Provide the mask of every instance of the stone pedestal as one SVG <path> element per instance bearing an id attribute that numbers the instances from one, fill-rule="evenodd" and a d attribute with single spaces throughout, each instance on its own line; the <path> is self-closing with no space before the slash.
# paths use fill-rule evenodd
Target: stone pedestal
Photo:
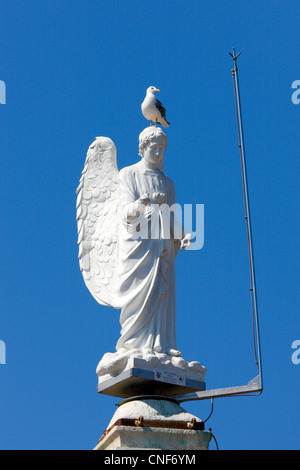
<path id="1" fill-rule="evenodd" d="M 98 442 L 94 450 L 208 450 L 209 443 L 212 436 L 211 432 L 205 431 L 203 422 L 198 418 L 188 413 L 174 400 L 151 398 L 143 398 L 128 400 L 120 404 L 103 435 Z"/>
<path id="2" fill-rule="evenodd" d="M 132 397 L 138 395 L 173 395 L 205 390 L 205 380 L 206 368 L 196 361 L 189 362 L 180 357 L 172 357 L 165 354 L 151 353 L 146 356 L 142 356 L 141 352 L 133 350 L 125 354 L 113 353 L 107 353 L 100 362 L 97 369 L 99 379 L 97 389 L 98 393 L 115 396 L 123 398 Z"/>

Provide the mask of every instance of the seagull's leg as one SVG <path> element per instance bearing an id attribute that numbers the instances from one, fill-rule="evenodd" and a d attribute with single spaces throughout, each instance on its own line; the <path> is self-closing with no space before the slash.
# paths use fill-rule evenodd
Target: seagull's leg
<path id="1" fill-rule="evenodd" d="M 150 120 L 150 126 L 152 126 L 152 120 Z"/>
<path id="2" fill-rule="evenodd" d="M 157 117 L 156 120 L 155 127 L 157 127 Z"/>

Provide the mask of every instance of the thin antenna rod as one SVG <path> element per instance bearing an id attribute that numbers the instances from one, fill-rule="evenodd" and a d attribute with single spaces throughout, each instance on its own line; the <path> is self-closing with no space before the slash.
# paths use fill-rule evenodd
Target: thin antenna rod
<path id="1" fill-rule="evenodd" d="M 258 314 L 255 273 L 251 226 L 249 196 L 247 178 L 245 151 L 241 105 L 239 88 L 239 84 L 237 63 L 237 59 L 241 53 L 236 55 L 234 47 L 233 49 L 233 54 L 229 53 L 233 59 L 234 63 L 234 67 L 232 70 L 235 98 L 237 125 L 240 155 L 242 175 L 245 216 L 247 231 L 249 253 L 250 273 L 250 286 L 253 322 L 253 335 L 255 358 L 259 373 L 260 384 L 262 388 L 262 373 L 259 329 Z"/>
<path id="2" fill-rule="evenodd" d="M 253 339 L 255 359 L 258 369 L 259 375 L 245 385 L 224 388 L 204 391 L 198 391 L 191 393 L 173 396 L 178 402 L 202 400 L 210 398 L 211 399 L 222 397 L 247 396 L 256 396 L 261 394 L 263 389 L 260 343 L 256 289 L 254 262 L 251 229 L 251 225 L 249 201 L 246 166 L 245 151 L 243 132 L 242 118 L 239 88 L 237 62 L 240 52 L 237 56 L 233 47 L 233 54 L 229 53 L 232 57 L 234 62 L 234 67 L 232 70 L 232 74 L 234 86 L 238 135 L 242 173 L 245 218 L 247 229 L 250 269 L 250 284 L 253 330 Z"/>

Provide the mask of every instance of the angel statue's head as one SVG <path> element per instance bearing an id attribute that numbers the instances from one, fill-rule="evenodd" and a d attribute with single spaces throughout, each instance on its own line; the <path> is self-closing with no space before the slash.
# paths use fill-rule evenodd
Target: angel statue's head
<path id="1" fill-rule="evenodd" d="M 157 166 L 162 169 L 163 165 L 164 151 L 167 146 L 168 139 L 165 133 L 161 128 L 153 126 L 149 126 L 142 131 L 139 136 L 139 155 L 143 158 L 146 154 L 150 153 L 157 154 L 158 161 L 157 162 Z M 156 152 L 156 148 L 159 149 L 159 152 Z M 150 147 L 153 147 L 152 153 L 151 151 Z M 155 160 L 156 157 L 153 155 Z"/>
<path id="2" fill-rule="evenodd" d="M 165 133 L 160 127 L 150 126 L 149 126 L 142 131 L 139 136 L 139 156 L 143 157 L 145 147 L 149 145 L 152 140 L 158 139 L 162 141 L 165 149 L 167 146 L 168 139 Z"/>

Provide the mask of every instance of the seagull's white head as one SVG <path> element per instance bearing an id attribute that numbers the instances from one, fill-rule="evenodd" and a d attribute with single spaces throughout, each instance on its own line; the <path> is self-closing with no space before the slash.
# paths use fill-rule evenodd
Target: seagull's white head
<path id="1" fill-rule="evenodd" d="M 147 94 L 153 94 L 154 96 L 155 92 L 159 92 L 160 90 L 153 86 L 150 86 L 147 90 Z"/>

